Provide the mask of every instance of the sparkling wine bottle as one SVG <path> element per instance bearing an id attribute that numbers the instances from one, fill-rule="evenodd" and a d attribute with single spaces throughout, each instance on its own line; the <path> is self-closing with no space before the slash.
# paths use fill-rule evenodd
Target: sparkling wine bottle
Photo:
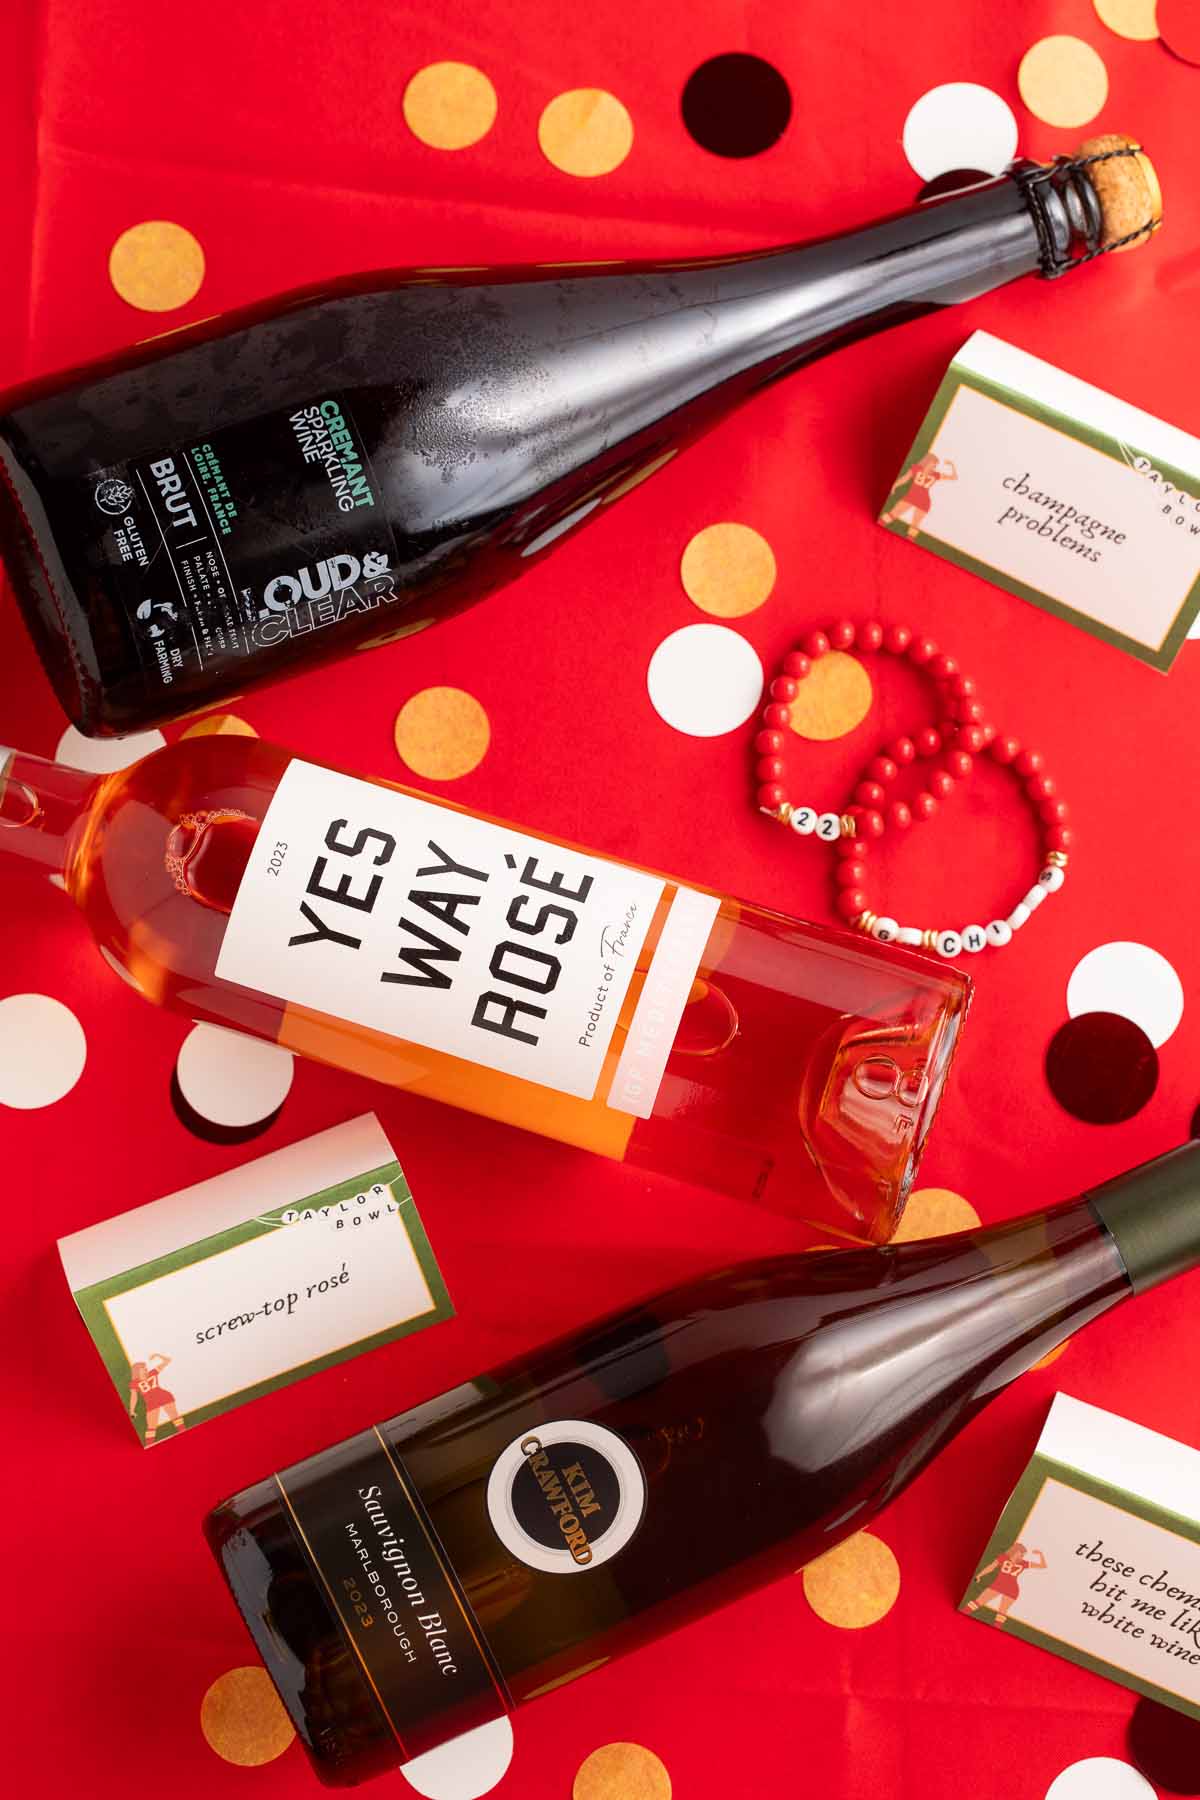
<path id="1" fill-rule="evenodd" d="M 321 1777 L 336 1786 L 377 1774 L 806 1563 L 870 1521 L 997 1392 L 1067 1337 L 1117 1303 L 1200 1263 L 1200 1146 L 1190 1144 L 1074 1201 L 993 1228 L 903 1245 L 793 1255 L 744 1265 L 681 1285 L 402 1414 L 235 1496 L 209 1515 L 207 1533 L 257 1645 Z"/>
<path id="2" fill-rule="evenodd" d="M 28 625 L 65 709 L 83 731 L 105 735 L 164 721 L 305 665 L 410 634 L 513 577 L 578 523 L 631 488 L 738 401 L 777 376 L 852 340 L 1035 272 L 1054 277 L 1101 251 L 1145 241 L 1162 210 L 1153 167 L 1128 139 L 1111 136 L 1047 167 L 1022 162 L 1001 177 L 830 239 L 739 257 L 597 268 L 539 266 L 447 275 L 405 271 L 357 277 L 208 320 L 85 368 L 37 381 L 0 399 L 0 541 Z"/>
<path id="3" fill-rule="evenodd" d="M 255 1033 L 287 1048 L 575 1145 L 762 1202 L 859 1237 L 889 1237 L 908 1191 L 966 1010 L 970 983 L 943 965 L 851 935 L 703 892 L 388 784 L 369 782 L 303 761 L 253 738 L 209 736 L 183 740 L 103 779 L 19 754 L 0 752 L 0 850 L 60 873 L 104 950 L 148 997 L 201 1019 Z"/>

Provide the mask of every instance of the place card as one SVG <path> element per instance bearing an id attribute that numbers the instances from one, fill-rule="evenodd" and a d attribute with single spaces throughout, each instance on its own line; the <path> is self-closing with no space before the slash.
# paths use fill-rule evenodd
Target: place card
<path id="1" fill-rule="evenodd" d="M 370 1113 L 63 1239 L 58 1246 L 66 1277 L 80 1311 L 142 1446 L 160 1443 L 240 1404 L 453 1315 L 453 1307 L 402 1169 L 377 1118 Z"/>
<path id="2" fill-rule="evenodd" d="M 1168 671 L 1200 609 L 1200 440 L 981 330 L 954 357 L 879 517 L 885 528 L 1087 630 L 1162 672 Z"/>
<path id="3" fill-rule="evenodd" d="M 991 1629 L 1033 1643 L 1200 1720 L 1200 1451 L 1061 1393 L 1055 1399 L 1033 1458 L 1003 1512 L 959 1608 Z"/>

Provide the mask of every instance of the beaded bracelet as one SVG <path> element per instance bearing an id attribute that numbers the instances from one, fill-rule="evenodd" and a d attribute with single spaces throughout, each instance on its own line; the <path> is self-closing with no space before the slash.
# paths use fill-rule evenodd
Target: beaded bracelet
<path id="1" fill-rule="evenodd" d="M 946 958 L 1007 945 L 1040 905 L 1063 885 L 1072 835 L 1067 804 L 1057 797 L 1055 781 L 1044 772 L 1042 755 L 998 734 L 977 696 L 976 683 L 930 638 L 916 636 L 909 627 L 870 621 L 860 626 L 844 620 L 810 634 L 784 660 L 782 673 L 772 681 L 755 744 L 759 810 L 800 834 L 836 844 L 840 860 L 836 870 L 837 910 L 853 927 L 882 941 L 929 949 Z M 1021 780 L 1043 830 L 1045 859 L 1035 882 L 1006 917 L 954 929 L 909 927 L 870 908 L 864 886 L 870 847 L 891 826 L 901 831 L 935 816 L 956 785 L 971 774 L 975 756 L 984 751 Z M 783 784 L 791 707 L 814 663 L 831 652 L 853 649 L 904 657 L 933 680 L 945 713 L 938 723 L 897 739 L 869 763 L 848 807 L 836 812 L 791 803 Z M 886 797 L 901 768 L 919 759 L 936 762 L 927 783 L 910 804 Z"/>

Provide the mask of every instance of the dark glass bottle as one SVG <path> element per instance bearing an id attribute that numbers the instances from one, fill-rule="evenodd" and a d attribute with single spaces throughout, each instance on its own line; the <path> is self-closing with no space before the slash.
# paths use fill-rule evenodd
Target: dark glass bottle
<path id="1" fill-rule="evenodd" d="M 493 590 L 755 389 L 806 361 L 869 333 L 985 292 L 1028 272 L 1056 274 L 1109 243 L 1134 211 L 1142 224 L 1158 217 L 1158 188 L 1146 158 L 1115 137 L 1099 155 L 1047 167 L 1021 163 L 1002 177 L 831 239 L 735 258 L 569 270 L 535 266 L 438 277 L 408 271 L 366 275 L 230 313 L 84 368 L 36 382 L 0 399 L 0 540 L 25 618 L 65 709 L 85 733 L 115 734 L 165 721 L 309 664 L 409 634 Z"/>
<path id="2" fill-rule="evenodd" d="M 349 1784 L 384 1770 L 806 1563 L 869 1522 L 991 1397 L 1072 1333 L 1126 1298 L 1200 1263 L 1200 1146 L 1190 1144 L 1075 1201 L 989 1229 L 904 1245 L 796 1255 L 736 1267 L 675 1288 L 397 1417 L 228 1500 L 208 1517 L 207 1535 L 318 1773 L 330 1784 Z"/>

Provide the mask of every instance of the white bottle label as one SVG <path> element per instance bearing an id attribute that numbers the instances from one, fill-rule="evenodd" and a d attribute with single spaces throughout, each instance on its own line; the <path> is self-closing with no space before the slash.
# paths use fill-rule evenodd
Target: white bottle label
<path id="1" fill-rule="evenodd" d="M 236 897 L 215 969 L 221 979 L 585 1099 L 594 1098 L 608 1049 L 665 885 L 654 877 L 362 780 L 293 759 L 271 801 Z M 691 966 L 673 950 L 667 985 L 657 951 L 647 978 L 679 1021 L 706 939 L 693 926 Z M 718 902 L 684 890 L 673 905 L 699 903 L 711 926 Z M 636 1104 L 609 1103 L 646 1116 L 644 1083 Z"/>

